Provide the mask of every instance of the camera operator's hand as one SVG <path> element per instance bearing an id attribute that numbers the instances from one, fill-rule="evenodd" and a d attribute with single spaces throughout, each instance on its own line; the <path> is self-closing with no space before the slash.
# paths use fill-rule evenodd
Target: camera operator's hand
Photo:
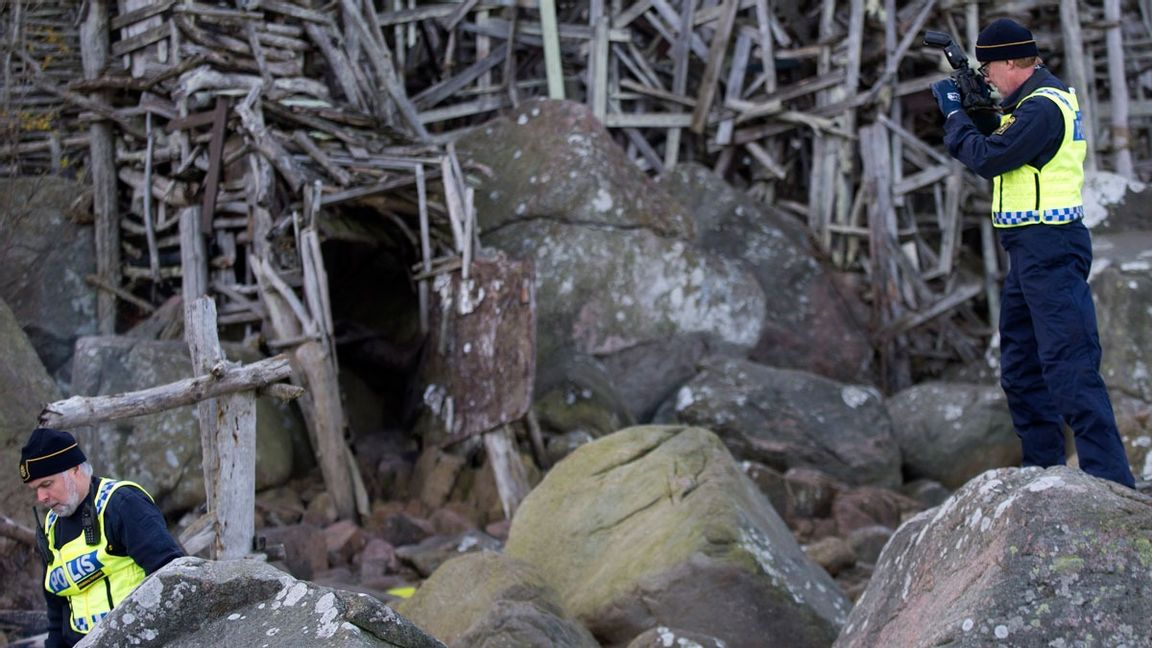
<path id="1" fill-rule="evenodd" d="M 932 83 L 931 90 L 937 101 L 940 109 L 946 118 L 950 116 L 955 112 L 961 110 L 961 98 L 959 90 L 954 80 L 949 78 Z"/>

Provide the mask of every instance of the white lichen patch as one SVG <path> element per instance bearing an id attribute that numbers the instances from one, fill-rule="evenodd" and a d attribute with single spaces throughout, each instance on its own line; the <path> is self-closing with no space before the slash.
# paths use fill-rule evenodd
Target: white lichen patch
<path id="1" fill-rule="evenodd" d="M 331 592 L 327 592 L 318 599 L 314 608 L 314 613 L 319 616 L 319 623 L 316 632 L 317 639 L 327 639 L 333 637 L 341 625 L 335 620 L 339 614 L 339 610 L 336 605 L 336 600 L 335 595 Z"/>
<path id="2" fill-rule="evenodd" d="M 599 213 L 607 213 L 613 208 L 614 204 L 611 194 L 605 189 L 602 187 L 598 189 L 597 193 L 592 202 L 592 207 Z"/>
<path id="3" fill-rule="evenodd" d="M 964 412 L 964 408 L 958 405 L 952 404 L 946 404 L 943 410 L 943 416 L 946 422 L 958 422 L 963 416 Z"/>
<path id="4" fill-rule="evenodd" d="M 1041 492 L 1056 487 L 1065 487 L 1069 485 L 1060 477 L 1053 475 L 1046 475 L 1028 484 L 1024 489 L 1030 492 Z"/>
<path id="5" fill-rule="evenodd" d="M 841 388 L 841 397 L 844 403 L 850 408 L 855 409 L 867 403 L 873 396 L 873 392 L 863 387 L 852 385 L 848 385 Z"/>
<path id="6" fill-rule="evenodd" d="M 276 596 L 276 600 L 281 602 L 287 607 L 294 607 L 308 592 L 308 585 L 303 582 L 297 582 L 289 588 L 281 589 Z"/>
<path id="7" fill-rule="evenodd" d="M 137 604 L 146 609 L 153 609 L 159 606 L 162 600 L 164 589 L 162 581 L 158 578 L 148 579 L 134 591 L 133 595 Z"/>

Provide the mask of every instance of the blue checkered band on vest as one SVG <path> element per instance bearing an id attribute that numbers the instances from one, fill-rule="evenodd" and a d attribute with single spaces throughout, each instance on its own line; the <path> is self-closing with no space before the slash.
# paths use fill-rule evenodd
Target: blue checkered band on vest
<path id="1" fill-rule="evenodd" d="M 110 495 L 118 482 L 117 480 L 107 480 L 100 487 L 94 499 L 94 504 L 97 512 L 102 512 Z"/>
<path id="2" fill-rule="evenodd" d="M 1034 223 L 1068 223 L 1082 219 L 1084 215 L 1083 206 L 1039 211 L 996 212 L 992 214 L 994 226 L 1007 226 L 1022 225 Z"/>

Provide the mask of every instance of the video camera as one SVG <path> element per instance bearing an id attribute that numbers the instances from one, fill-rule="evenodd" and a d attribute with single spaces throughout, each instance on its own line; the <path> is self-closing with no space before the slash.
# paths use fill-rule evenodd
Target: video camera
<path id="1" fill-rule="evenodd" d="M 1000 119 L 998 110 L 991 94 L 991 89 L 984 79 L 982 75 L 969 67 L 967 56 L 947 33 L 935 31 L 925 31 L 923 45 L 941 49 L 950 65 L 956 72 L 952 77 L 959 89 L 962 107 L 978 128 L 985 136 L 989 135 L 999 127 Z"/>

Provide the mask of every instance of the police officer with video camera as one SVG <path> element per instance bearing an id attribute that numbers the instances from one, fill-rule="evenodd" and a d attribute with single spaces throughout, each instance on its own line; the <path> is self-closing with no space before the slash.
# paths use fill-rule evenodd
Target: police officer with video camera
<path id="1" fill-rule="evenodd" d="M 146 491 L 133 482 L 94 477 L 92 468 L 73 436 L 67 432 L 37 427 L 21 451 L 20 478 L 35 494 L 38 503 L 48 507 L 38 538 L 38 548 L 46 566 L 44 584 L 49 626 L 46 648 L 72 647 L 149 575 L 185 553 L 169 532 L 162 514 Z"/>
<path id="2" fill-rule="evenodd" d="M 1032 32 L 1011 19 L 1003 18 L 990 23 L 979 35 L 975 49 L 981 72 L 1002 97 L 1000 124 L 988 137 L 981 133 L 962 108 L 960 90 L 951 78 L 934 83 L 931 89 L 945 118 L 944 141 L 951 155 L 981 176 L 992 180 L 992 221 L 1010 263 L 1002 288 L 1000 325 L 1001 381 L 1022 447 L 1024 465 L 1046 467 L 1065 463 L 1064 421 L 1073 429 L 1080 467 L 1089 474 L 1132 487 L 1134 482 L 1107 391 L 1099 371 L 1101 352 L 1093 300 L 1087 279 L 1092 260 L 1091 239 L 1083 221 L 1083 163 L 1087 151 L 1080 108 L 1075 93 L 1043 66 Z"/>

